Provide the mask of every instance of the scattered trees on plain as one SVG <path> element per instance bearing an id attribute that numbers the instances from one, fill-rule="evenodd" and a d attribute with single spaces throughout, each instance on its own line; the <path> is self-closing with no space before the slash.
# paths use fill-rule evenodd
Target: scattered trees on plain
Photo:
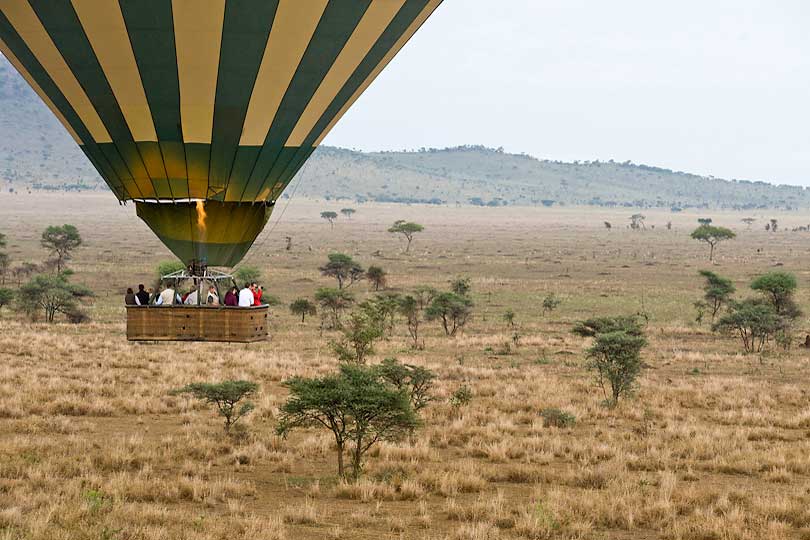
<path id="1" fill-rule="evenodd" d="M 413 239 L 414 234 L 424 231 L 424 227 L 420 224 L 403 220 L 397 220 L 388 230 L 389 233 L 396 234 L 401 234 L 407 241 L 405 253 L 408 253 Z"/>
<path id="2" fill-rule="evenodd" d="M 387 282 L 387 274 L 384 269 L 378 266 L 371 265 L 366 272 L 366 277 L 373 286 L 375 291 L 379 291 L 381 289 L 385 289 Z"/>
<path id="3" fill-rule="evenodd" d="M 230 433 L 230 428 L 254 409 L 254 404 L 246 400 L 258 391 L 258 383 L 242 380 L 227 380 L 219 383 L 193 383 L 181 388 L 172 391 L 171 395 L 191 394 L 194 398 L 216 406 L 218 412 L 224 419 L 224 429 L 226 433 Z"/>
<path id="4" fill-rule="evenodd" d="M 338 215 L 336 212 L 332 211 L 323 211 L 320 215 L 321 218 L 327 220 L 330 224 L 331 228 L 334 228 L 334 221 L 337 219 Z"/>
<path id="5" fill-rule="evenodd" d="M 542 302 L 542 312 L 544 316 L 549 312 L 554 311 L 563 301 L 552 292 L 547 294 L 544 298 Z"/>
<path id="6" fill-rule="evenodd" d="M 342 364 L 336 373 L 313 378 L 295 377 L 286 381 L 283 385 L 289 389 L 290 396 L 281 408 L 281 415 L 277 431 L 284 437 L 294 430 L 303 427 L 319 426 L 328 429 L 334 436 L 337 461 L 337 473 L 342 479 L 357 480 L 362 473 L 364 457 L 371 448 L 380 441 L 395 441 L 411 433 L 420 423 L 406 392 L 387 381 L 377 367 L 352 364 Z M 349 451 L 350 471 L 345 470 L 344 453 Z"/>
<path id="7" fill-rule="evenodd" d="M 9 255 L 3 251 L 0 251 L 0 284 L 5 284 L 6 277 L 9 271 L 11 260 Z M 0 249 L 4 249 L 7 245 L 6 235 L 0 232 Z"/>
<path id="8" fill-rule="evenodd" d="M 761 352 L 767 340 L 782 328 L 783 323 L 771 305 L 761 299 L 745 299 L 745 300 L 731 302 L 728 310 L 713 326 L 713 330 L 732 335 L 737 335 L 741 338 L 745 352 Z"/>
<path id="9" fill-rule="evenodd" d="M 10 289 L 6 288 L 0 288 L 0 309 L 6 306 L 11 305 L 14 299 L 14 291 Z"/>
<path id="10" fill-rule="evenodd" d="M 453 292 L 444 292 L 437 295 L 425 311 L 425 316 L 428 321 L 439 320 L 447 336 L 455 336 L 458 330 L 464 328 L 472 313 L 473 303 L 471 299 Z"/>
<path id="11" fill-rule="evenodd" d="M 329 328 L 340 328 L 341 322 L 340 316 L 343 312 L 354 304 L 354 295 L 350 292 L 343 289 L 327 288 L 319 288 L 315 294 L 315 299 L 321 309 L 322 317 L 329 316 Z"/>
<path id="12" fill-rule="evenodd" d="M 57 274 L 40 274 L 35 276 L 27 283 L 21 286 L 17 294 L 17 302 L 20 310 L 35 318 L 39 312 L 44 312 L 46 322 L 53 322 L 57 313 L 65 314 L 71 321 L 82 322 L 86 317 L 81 314 L 78 308 L 78 301 L 94 296 L 92 291 L 83 285 L 70 283 L 69 278 L 71 274 L 68 270 Z"/>
<path id="13" fill-rule="evenodd" d="M 710 225 L 701 225 L 691 233 L 691 238 L 707 243 L 710 247 L 710 253 L 709 260 L 712 261 L 716 245 L 723 241 L 735 238 L 736 234 L 728 228 Z"/>
<path id="14" fill-rule="evenodd" d="M 614 407 L 622 396 L 626 396 L 633 392 L 643 364 L 640 355 L 641 350 L 647 343 L 640 325 L 635 317 L 620 316 L 616 317 L 600 317 L 577 322 L 572 331 L 578 335 L 594 337 L 594 342 L 585 354 L 588 360 L 587 368 L 596 372 L 596 381 L 602 390 L 607 406 Z"/>
<path id="15" fill-rule="evenodd" d="M 700 313 L 708 310 L 711 316 L 711 322 L 714 323 L 716 317 L 720 310 L 730 302 L 731 296 L 736 290 L 731 280 L 708 270 L 702 270 L 698 273 L 706 280 L 703 288 L 704 292 L 704 299 L 694 304 Z"/>
<path id="16" fill-rule="evenodd" d="M 322 275 L 335 278 L 338 284 L 338 289 L 351 286 L 355 282 L 365 277 L 365 271 L 361 265 L 355 261 L 351 256 L 341 253 L 332 253 L 328 255 L 328 262 L 323 266 L 319 268 Z"/>
<path id="17" fill-rule="evenodd" d="M 69 223 L 61 226 L 50 226 L 46 228 L 41 237 L 41 245 L 50 251 L 52 257 L 55 262 L 57 273 L 61 273 L 67 262 L 71 257 L 73 250 L 82 244 L 82 239 L 77 228 Z"/>
<path id="18" fill-rule="evenodd" d="M 306 315 L 315 316 L 317 312 L 316 305 L 309 300 L 304 298 L 298 298 L 289 305 L 292 314 L 301 317 L 301 323 L 304 324 Z"/>
<path id="19" fill-rule="evenodd" d="M 340 210 L 340 213 L 349 219 L 351 219 L 351 218 L 356 211 L 354 208 L 344 208 Z"/>
<path id="20" fill-rule="evenodd" d="M 365 364 L 366 358 L 374 353 L 374 342 L 381 338 L 383 334 L 382 322 L 375 313 L 370 313 L 366 310 L 356 310 L 349 314 L 346 321 L 340 326 L 341 336 L 339 340 L 331 342 L 331 346 L 338 359 L 343 362 L 359 364 Z"/>

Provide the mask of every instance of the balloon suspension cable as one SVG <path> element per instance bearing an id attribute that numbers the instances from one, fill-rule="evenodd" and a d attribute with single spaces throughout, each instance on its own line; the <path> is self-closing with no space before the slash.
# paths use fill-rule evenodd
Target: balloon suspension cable
<path id="1" fill-rule="evenodd" d="M 308 168 L 310 162 L 308 160 L 296 176 L 295 183 L 286 203 L 282 209 L 281 213 L 268 230 L 264 232 L 264 237 L 258 245 L 253 247 L 245 258 L 232 268 L 232 272 L 236 272 L 237 268 L 247 261 L 252 253 L 258 252 L 264 245 L 271 234 L 283 217 L 297 190 L 300 185 L 305 172 Z"/>

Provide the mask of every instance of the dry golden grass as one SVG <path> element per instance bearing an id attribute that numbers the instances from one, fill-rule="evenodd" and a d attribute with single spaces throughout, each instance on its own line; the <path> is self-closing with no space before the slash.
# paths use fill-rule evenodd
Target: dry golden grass
<path id="1" fill-rule="evenodd" d="M 691 303 L 701 295 L 696 270 L 709 266 L 704 248 L 686 238 L 696 214 L 649 213 L 648 221 L 657 228 L 637 234 L 619 227 L 604 231 L 600 222 L 626 223 L 630 211 L 477 209 L 360 206 L 354 219 L 331 230 L 317 215 L 332 203 L 294 202 L 270 238 L 260 243 L 247 261 L 265 270 L 267 289 L 287 303 L 328 283 L 316 270 L 329 251 L 348 251 L 363 263 L 384 266 L 396 291 L 427 283 L 439 287 L 458 274 L 471 275 L 477 314 L 463 334 L 448 340 L 435 325 L 424 325 L 425 350 L 411 350 L 403 325 L 379 345 L 374 362 L 389 355 L 437 371 L 437 400 L 423 412 L 425 424 L 412 441 L 381 444 L 370 453 L 363 480 L 351 485 L 336 481 L 331 434 L 312 429 L 284 440 L 274 435 L 278 408 L 286 396 L 280 381 L 294 375 L 312 376 L 336 368 L 316 320 L 302 325 L 282 307 L 274 308 L 270 341 L 251 345 L 204 343 L 133 344 L 124 340 L 122 289 L 148 280 L 156 261 L 169 257 L 131 212 L 97 196 L 40 197 L 37 207 L 3 193 L 1 230 L 8 235 L 14 260 L 43 258 L 36 238 L 45 225 L 65 222 L 77 224 L 88 242 L 72 263 L 76 277 L 98 291 L 90 325 L 32 324 L 4 310 L 0 315 L 0 540 L 103 539 L 436 539 L 633 539 L 709 540 L 810 538 L 810 405 L 806 349 L 747 356 L 738 353 L 738 344 L 694 324 Z M 608 410 L 583 365 L 584 341 L 568 332 L 573 320 L 595 314 L 632 313 L 644 308 L 651 314 L 645 370 L 637 397 Z M 742 295 L 751 277 L 778 264 L 800 277 L 800 304 L 810 310 L 807 236 L 789 232 L 772 235 L 737 227 L 742 214 L 714 213 L 716 223 L 738 228 L 739 240 L 720 246 L 717 272 L 733 277 Z M 234 437 L 223 437 L 221 421 L 200 403 L 167 392 L 192 381 L 246 378 L 262 384 L 254 412 Z M 428 230 L 414 241 L 414 254 L 405 257 L 384 227 L 399 217 L 423 222 Z M 571 428 L 546 427 L 539 412 L 553 406 L 577 416 Z M 475 394 L 469 406 L 454 410 L 446 399 L 465 383 Z M 501 317 L 507 308 L 516 313 L 521 345 L 504 351 L 513 334 Z M 543 316 L 538 304 L 551 290 L 565 300 L 557 311 Z M 784 226 L 805 224 L 803 215 L 778 215 Z M 293 236 L 293 251 L 283 251 L 283 236 Z M 370 294 L 362 283 L 353 289 L 361 297 Z"/>

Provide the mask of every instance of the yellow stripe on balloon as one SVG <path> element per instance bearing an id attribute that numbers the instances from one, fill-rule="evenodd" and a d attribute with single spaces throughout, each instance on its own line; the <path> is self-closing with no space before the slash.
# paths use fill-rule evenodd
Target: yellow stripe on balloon
<path id="1" fill-rule="evenodd" d="M 72 0 L 72 4 L 87 37 L 110 85 L 135 141 L 158 141 L 151 113 L 119 3 L 115 2 L 100 2 L 96 0 Z"/>
<path id="2" fill-rule="evenodd" d="M 300 147 L 327 108 L 386 28 L 404 3 L 404 0 L 378 0 L 371 3 L 308 104 L 284 146 Z"/>
<path id="3" fill-rule="evenodd" d="M 327 5 L 328 0 L 280 0 L 277 9 L 251 96 L 240 140 L 240 145 L 257 146 L 263 145 L 283 97 L 286 92 Z"/>
<path id="4" fill-rule="evenodd" d="M 5 16 L 70 104 L 96 142 L 101 143 L 112 142 L 107 130 L 93 105 L 55 45 L 27 0 L 0 0 L 0 10 Z"/>
<path id="5" fill-rule="evenodd" d="M 437 7 L 441 4 L 442 0 L 431 0 L 389 51 L 373 71 L 369 75 L 358 89 L 353 94 L 318 137 L 312 147 L 318 146 L 334 126 L 359 97 L 368 87 L 399 51 L 407 42 Z"/>
<path id="6" fill-rule="evenodd" d="M 63 115 L 22 64 L 4 42 L 0 38 L 0 51 L 18 71 L 34 90 L 53 113 L 59 120 L 77 143 L 81 146 L 83 143 L 81 139 Z"/>
<path id="7" fill-rule="evenodd" d="M 225 0 L 172 0 L 172 5 L 180 96 L 181 121 L 184 143 L 210 143 L 212 139 L 214 109 L 225 6 Z"/>

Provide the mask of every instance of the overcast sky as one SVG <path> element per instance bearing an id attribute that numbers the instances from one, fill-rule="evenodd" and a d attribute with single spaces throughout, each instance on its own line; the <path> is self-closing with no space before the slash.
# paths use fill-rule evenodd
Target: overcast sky
<path id="1" fill-rule="evenodd" d="M 810 185 L 810 3 L 803 0 L 680 0 L 676 2 L 644 0 L 446 0 L 340 122 L 323 143 L 366 150 L 434 147 L 480 144 L 557 160 L 626 160 L 721 177 Z"/>

